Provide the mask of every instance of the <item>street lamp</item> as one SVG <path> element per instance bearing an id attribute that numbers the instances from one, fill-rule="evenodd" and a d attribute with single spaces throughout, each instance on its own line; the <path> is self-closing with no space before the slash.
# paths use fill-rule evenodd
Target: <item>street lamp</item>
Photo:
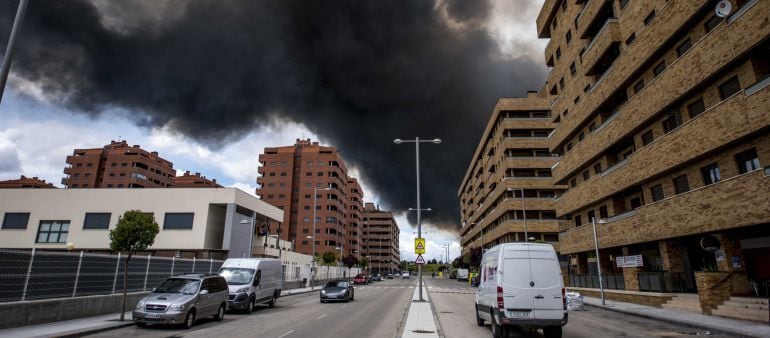
<path id="1" fill-rule="evenodd" d="M 602 274 L 600 262 L 599 249 L 596 228 L 596 222 L 595 217 L 592 217 L 593 236 L 595 245 L 596 262 L 599 279 L 600 290 L 601 296 L 602 306 L 606 305 L 605 302 L 605 298 L 602 278 Z M 601 224 L 607 224 L 607 220 L 601 219 L 597 222 Z"/>
<path id="2" fill-rule="evenodd" d="M 406 140 L 396 139 L 393 141 L 395 144 L 410 143 L 415 143 L 416 167 L 416 193 L 417 209 L 416 207 L 417 214 L 418 238 L 422 238 L 421 235 L 421 220 L 420 197 L 420 177 L 419 154 L 419 143 L 427 143 L 440 144 L 441 140 L 437 138 L 432 140 L 420 140 L 418 136 L 413 140 Z M 422 270 L 421 265 L 418 265 L 419 285 L 419 301 L 423 301 L 422 289 L 423 283 Z"/>
<path id="3" fill-rule="evenodd" d="M 527 225 L 526 212 L 525 202 L 524 195 L 524 190 L 522 186 L 521 188 L 519 188 L 521 195 L 522 212 L 524 224 L 524 232 L 525 244 L 529 240 L 528 235 Z M 512 192 L 515 190 L 512 188 L 507 188 L 506 191 Z"/>
<path id="4" fill-rule="evenodd" d="M 315 273 L 316 247 L 316 234 L 317 212 L 317 191 L 327 191 L 332 189 L 329 187 L 320 189 L 314 186 L 313 202 L 314 200 L 313 207 L 313 214 L 312 245 L 312 262 L 311 285 L 311 291 L 313 288 L 313 282 Z"/>

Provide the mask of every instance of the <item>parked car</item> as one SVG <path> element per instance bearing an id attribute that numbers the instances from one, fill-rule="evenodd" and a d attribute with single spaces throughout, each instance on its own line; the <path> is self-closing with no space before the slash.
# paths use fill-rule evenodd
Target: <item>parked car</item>
<path id="1" fill-rule="evenodd" d="M 139 301 L 132 312 L 132 317 L 137 326 L 144 326 L 149 323 L 180 324 L 189 329 L 194 325 L 196 319 L 210 316 L 219 321 L 223 319 L 227 307 L 228 287 L 224 278 L 215 274 L 182 274 L 167 278 L 161 285 L 152 290 L 150 294 Z"/>
<path id="2" fill-rule="evenodd" d="M 357 274 L 353 279 L 353 284 L 361 284 L 365 285 L 368 284 L 368 279 L 366 275 L 362 274 Z"/>
<path id="3" fill-rule="evenodd" d="M 394 277 L 392 273 L 387 273 L 386 275 L 386 279 L 393 279 Z"/>
<path id="4" fill-rule="evenodd" d="M 229 290 L 228 303 L 228 309 L 241 309 L 251 313 L 258 304 L 266 304 L 271 307 L 275 307 L 277 300 L 281 296 L 282 282 L 282 266 L 280 260 L 276 259 L 258 258 L 232 258 L 225 261 L 219 270 L 219 274 L 224 277 L 227 282 Z"/>
<path id="5" fill-rule="evenodd" d="M 381 281 L 383 280 L 380 274 L 374 274 L 372 278 L 373 281 Z"/>
<path id="6" fill-rule="evenodd" d="M 543 329 L 545 337 L 562 337 L 562 326 L 567 325 L 567 309 L 561 271 L 555 250 L 550 244 L 523 243 L 504 243 L 487 250 L 482 257 L 481 266 L 480 284 L 476 294 L 475 309 L 477 325 L 482 326 L 485 321 L 492 324 L 493 337 L 505 337 L 512 328 Z"/>
<path id="7" fill-rule="evenodd" d="M 410 279 L 410 273 L 408 272 L 403 272 L 401 276 L 403 280 L 404 279 Z"/>
<path id="8" fill-rule="evenodd" d="M 457 272 L 458 271 L 454 270 L 449 274 L 449 278 L 452 279 L 456 279 L 457 277 Z"/>
<path id="9" fill-rule="evenodd" d="M 328 301 L 342 301 L 349 302 L 350 300 L 354 300 L 354 290 L 353 286 L 344 280 L 337 280 L 328 282 L 320 292 L 320 302 L 324 303 Z"/>

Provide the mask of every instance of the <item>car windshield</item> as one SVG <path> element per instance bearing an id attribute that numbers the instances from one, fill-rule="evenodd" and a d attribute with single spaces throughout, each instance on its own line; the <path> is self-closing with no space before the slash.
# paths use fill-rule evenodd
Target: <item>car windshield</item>
<path id="1" fill-rule="evenodd" d="M 365 278 L 365 276 L 363 275 L 359 275 L 361 274 L 358 275 L 354 278 L 358 279 Z"/>
<path id="2" fill-rule="evenodd" d="M 159 286 L 152 292 L 159 293 L 172 293 L 195 294 L 198 290 L 200 284 L 200 280 L 174 278 L 172 279 L 168 279 Z"/>
<path id="3" fill-rule="evenodd" d="M 329 282 L 324 286 L 327 288 L 343 287 L 347 287 L 347 283 L 343 281 L 331 281 L 333 282 Z"/>
<path id="4" fill-rule="evenodd" d="M 223 268 L 219 270 L 219 274 L 224 277 L 228 285 L 242 285 L 251 283 L 252 278 L 255 272 L 255 269 L 239 268 Z"/>

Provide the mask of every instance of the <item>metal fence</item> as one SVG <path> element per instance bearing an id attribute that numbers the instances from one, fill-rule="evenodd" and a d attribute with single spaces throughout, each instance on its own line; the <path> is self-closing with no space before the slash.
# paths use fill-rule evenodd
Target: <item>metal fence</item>
<path id="1" fill-rule="evenodd" d="M 125 256 L 97 254 L 79 252 L 73 253 L 65 252 L 0 250 L 0 302 L 5 302 L 118 293 L 123 292 L 123 269 L 125 265 Z M 212 273 L 217 271 L 223 262 L 211 259 L 185 259 L 151 256 L 133 256 L 128 264 L 127 292 L 147 291 L 158 285 L 171 275 L 190 272 L 201 273 Z"/>
<path id="2" fill-rule="evenodd" d="M 584 274 L 582 275 L 570 275 L 570 286 L 588 288 L 599 288 L 599 278 L 598 274 Z M 624 278 L 623 274 L 602 274 L 602 283 L 605 289 L 616 289 L 621 290 L 625 289 Z"/>

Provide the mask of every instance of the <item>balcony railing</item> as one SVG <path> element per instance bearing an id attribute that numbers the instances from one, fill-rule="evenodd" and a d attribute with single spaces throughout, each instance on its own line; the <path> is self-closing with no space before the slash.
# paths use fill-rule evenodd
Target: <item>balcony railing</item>
<path id="1" fill-rule="evenodd" d="M 586 288 L 599 288 L 599 274 L 590 274 L 574 275 L 570 274 L 569 278 L 570 286 Z M 623 274 L 602 274 L 602 284 L 605 289 L 625 290 L 624 278 Z"/>

